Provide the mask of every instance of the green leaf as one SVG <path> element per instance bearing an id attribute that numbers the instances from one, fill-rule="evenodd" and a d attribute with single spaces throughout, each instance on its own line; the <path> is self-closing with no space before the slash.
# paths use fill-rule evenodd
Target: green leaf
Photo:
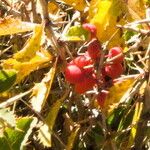
<path id="1" fill-rule="evenodd" d="M 16 79 L 16 71 L 12 70 L 0 70 L 0 92 L 3 92 L 7 90 L 15 83 Z"/>
<path id="2" fill-rule="evenodd" d="M 124 32 L 123 37 L 125 41 L 129 41 L 128 40 L 132 38 L 130 37 L 133 37 L 136 33 L 137 35 L 137 33 L 133 31 L 128 31 L 128 30 Z"/>
<path id="3" fill-rule="evenodd" d="M 31 133 L 33 127 L 34 126 L 30 124 L 34 123 L 34 125 L 37 121 L 31 117 L 26 117 L 22 118 L 19 118 L 17 121 L 17 128 L 15 129 L 10 128 L 6 128 L 4 133 L 4 137 L 1 137 L 0 140 L 0 146 L 1 144 L 0 150 L 21 150 L 25 148 L 24 146 L 26 141 L 27 141 L 28 138 Z"/>
<path id="4" fill-rule="evenodd" d="M 125 108 L 121 107 L 117 107 L 119 108 L 114 109 L 112 113 L 108 116 L 107 120 L 107 124 L 111 127 L 112 130 L 117 130 L 119 124 L 125 110 Z"/>
<path id="5" fill-rule="evenodd" d="M 122 141 L 129 143 L 128 142 L 129 136 L 129 132 L 128 128 L 131 124 L 134 113 L 134 111 L 132 110 L 125 110 L 125 113 L 124 111 L 123 116 L 119 124 L 117 132 L 119 133 L 120 131 L 120 133 L 116 138 L 116 142 L 118 146 L 120 145 L 121 146 Z M 124 130 L 125 131 L 126 129 L 126 132 L 121 132 Z"/>
<path id="6" fill-rule="evenodd" d="M 77 25 L 79 26 L 74 26 L 70 27 L 70 28 L 64 38 L 65 38 L 65 41 L 73 41 L 74 42 L 79 41 L 83 41 L 88 40 L 88 39 L 90 35 L 90 33 L 84 29 L 83 30 L 82 26 Z"/>
<path id="7" fill-rule="evenodd" d="M 8 141 L 6 137 L 2 137 L 4 138 L 0 138 L 0 143 L 1 147 L 0 145 L 0 150 L 12 150 L 10 145 L 9 145 Z"/>
<path id="8" fill-rule="evenodd" d="M 123 117 L 120 122 L 118 127 L 118 131 L 120 131 L 127 128 L 130 124 L 131 124 L 134 112 L 132 109 L 130 112 L 129 110 L 129 114 L 127 111 L 123 113 Z"/>

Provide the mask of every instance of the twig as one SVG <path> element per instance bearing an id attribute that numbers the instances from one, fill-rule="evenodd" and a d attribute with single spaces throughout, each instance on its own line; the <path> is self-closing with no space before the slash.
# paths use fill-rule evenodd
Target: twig
<path id="1" fill-rule="evenodd" d="M 36 1 L 34 0 L 32 0 L 31 3 L 32 12 L 33 20 L 34 23 L 39 23 L 40 21 L 40 17 L 37 13 L 36 8 Z"/>
<path id="2" fill-rule="evenodd" d="M 144 65 L 142 66 L 146 67 L 146 65 L 141 56 L 142 55 L 137 55 L 138 59 L 139 57 L 138 63 L 139 61 Z"/>
<path id="3" fill-rule="evenodd" d="M 136 24 L 140 24 L 147 23 L 145 24 L 150 23 L 150 19 L 142 19 L 144 20 L 140 20 L 126 24 L 127 26 L 131 26 Z"/>
<path id="4" fill-rule="evenodd" d="M 0 108 L 8 107 L 8 106 L 12 104 L 18 100 L 21 100 L 19 99 L 31 93 L 33 89 L 30 89 L 30 90 L 15 96 L 0 104 Z"/>
<path id="5" fill-rule="evenodd" d="M 125 29 L 137 32 L 142 34 L 143 35 L 149 35 L 150 34 L 150 30 L 146 30 L 137 28 L 134 27 L 134 28 L 130 26 L 124 25 L 125 26 L 119 25 L 116 26 L 119 28 Z"/>
<path id="6" fill-rule="evenodd" d="M 57 37 L 56 37 L 52 28 L 52 24 L 50 18 L 49 20 L 48 9 L 48 4 L 46 0 L 39 0 L 42 8 L 42 21 L 45 26 L 45 32 L 47 36 L 47 38 L 51 40 L 53 46 L 57 55 L 61 57 L 61 59 L 65 61 L 65 59 L 63 55 L 62 46 L 61 48 L 57 40 Z"/>
<path id="7" fill-rule="evenodd" d="M 11 6 L 11 5 L 10 1 L 6 0 L 3 0 L 3 1 L 6 5 Z"/>
<path id="8" fill-rule="evenodd" d="M 148 44 L 148 47 L 146 52 L 145 57 L 143 58 L 150 57 L 150 43 Z M 146 64 L 148 66 L 147 69 L 149 71 L 150 74 L 150 59 L 147 59 Z M 150 80 L 150 79 L 149 80 Z M 149 81 L 150 82 L 150 81 Z"/>
<path id="9" fill-rule="evenodd" d="M 134 79 L 133 78 L 135 79 L 141 76 L 143 76 L 143 74 L 132 74 L 134 75 L 129 75 L 123 76 L 119 78 L 113 80 L 114 82 L 119 81 L 130 79 Z"/>
<path id="10" fill-rule="evenodd" d="M 12 48 L 12 45 L 8 47 L 2 51 L 0 51 L 0 56 L 1 56 L 11 48 Z"/>
<path id="11" fill-rule="evenodd" d="M 122 57 L 123 55 L 124 57 L 123 53 L 121 53 L 117 55 L 110 59 L 106 61 L 106 64 L 110 64 L 108 63 L 112 62 L 118 58 Z"/>

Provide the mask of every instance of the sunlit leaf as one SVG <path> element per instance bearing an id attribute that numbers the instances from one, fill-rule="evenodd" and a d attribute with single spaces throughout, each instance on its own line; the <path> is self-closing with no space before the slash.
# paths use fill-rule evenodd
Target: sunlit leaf
<path id="1" fill-rule="evenodd" d="M 76 41 L 74 42 L 79 41 L 84 41 L 88 39 L 89 37 L 89 32 L 83 29 L 82 26 L 72 26 L 68 31 L 66 35 L 64 36 L 64 40 L 67 41 Z"/>
<path id="2" fill-rule="evenodd" d="M 8 110 L 9 109 L 3 108 L 5 109 L 0 109 L 0 123 L 2 127 L 2 124 L 6 124 L 6 126 L 11 127 L 15 127 L 16 123 L 14 113 L 13 112 Z"/>
<path id="3" fill-rule="evenodd" d="M 131 131 L 129 139 L 128 147 L 130 147 L 134 144 L 134 140 L 136 135 L 137 127 L 137 123 L 140 118 L 140 116 L 142 112 L 143 106 L 143 102 L 137 102 L 135 108 L 134 114 L 133 117 L 132 124 L 135 124 L 136 123 L 136 125 L 133 125 L 135 126 L 131 128 Z"/>
<path id="4" fill-rule="evenodd" d="M 128 5 L 127 5 L 129 8 L 130 14 L 131 14 L 133 18 L 138 19 L 145 18 L 145 11 L 144 0 L 128 0 Z"/>
<path id="5" fill-rule="evenodd" d="M 40 141 L 43 145 L 47 147 L 51 147 L 51 138 L 52 132 L 55 122 L 57 116 L 60 108 L 65 99 L 68 94 L 68 92 L 67 92 L 62 96 L 63 97 L 59 99 L 50 107 L 49 112 L 46 118 L 45 117 L 45 121 L 46 123 L 40 128 L 38 136 Z"/>
<path id="6" fill-rule="evenodd" d="M 14 54 L 13 58 L 8 59 L 3 61 L 2 65 L 4 69 L 13 69 L 17 71 L 17 78 L 16 83 L 20 82 L 21 81 L 28 75 L 33 71 L 37 70 L 41 65 L 51 60 L 52 59 L 51 55 L 50 55 L 40 47 L 41 39 L 42 35 L 43 27 L 42 25 L 36 25 L 34 29 L 34 32 L 32 36 L 29 40 L 28 42 L 23 49 L 15 54 Z"/>
<path id="7" fill-rule="evenodd" d="M 9 88 L 15 83 L 16 79 L 17 74 L 16 76 L 17 72 L 14 70 L 10 70 L 12 69 L 8 70 L 0 70 L 0 93 L 5 91 L 9 89 Z"/>
<path id="8" fill-rule="evenodd" d="M 12 58 L 5 60 L 4 61 L 2 65 L 4 69 L 13 69 L 17 71 L 17 76 L 16 83 L 19 83 L 21 81 L 28 75 L 33 71 L 37 70 L 41 65 L 45 63 L 50 61 L 52 58 L 50 55 L 48 58 L 47 53 L 45 57 L 45 53 L 41 52 L 38 52 L 31 60 L 27 62 L 23 62 L 17 61 L 18 60 Z"/>
<path id="9" fill-rule="evenodd" d="M 37 26 L 37 24 L 25 22 L 22 22 L 21 20 L 8 17 L 7 18 L 1 19 L 0 20 L 0 35 L 9 35 L 22 32 L 30 31 L 34 30 L 35 26 Z"/>
<path id="10" fill-rule="evenodd" d="M 45 76 L 41 82 L 41 83 L 34 84 L 36 85 L 34 86 L 32 95 L 31 104 L 34 110 L 37 110 L 35 111 L 40 112 L 45 103 L 51 89 L 51 88 L 55 74 L 57 62 L 57 60 L 54 64 L 54 65 L 50 70 Z"/>
<path id="11" fill-rule="evenodd" d="M 116 28 L 116 24 L 124 24 L 126 18 L 126 20 L 130 19 L 130 15 L 128 12 L 127 6 L 123 0 L 111 0 L 113 1 L 107 0 L 97 0 L 99 1 L 92 0 L 90 4 L 89 17 L 89 21 L 97 27 L 97 35 L 98 39 L 102 42 L 105 42 L 109 40 L 113 34 L 115 34 L 113 38 L 110 42 L 109 47 L 110 47 L 123 44 L 123 39 L 120 37 L 122 37 L 121 32 L 120 30 Z M 123 18 L 124 14 L 126 16 L 125 19 L 124 20 Z"/>
<path id="12" fill-rule="evenodd" d="M 12 57 L 18 61 L 25 62 L 23 61 L 28 61 L 33 57 L 34 57 L 36 53 L 40 48 L 40 46 L 43 28 L 42 25 L 37 25 L 39 26 L 35 26 L 34 32 L 32 36 L 26 44 L 24 48 L 20 51 L 16 53 L 16 54 Z"/>
<path id="13" fill-rule="evenodd" d="M 48 4 L 48 12 L 52 14 L 55 14 L 58 10 L 59 8 L 56 2 L 54 1 L 49 1 Z"/>
<path id="14" fill-rule="evenodd" d="M 135 80 L 135 77 L 132 78 L 121 80 L 118 82 L 114 83 L 114 85 L 109 89 L 109 93 L 104 103 L 104 105 L 103 109 L 107 112 L 111 112 L 119 103 L 122 97 L 130 87 L 131 87 Z"/>

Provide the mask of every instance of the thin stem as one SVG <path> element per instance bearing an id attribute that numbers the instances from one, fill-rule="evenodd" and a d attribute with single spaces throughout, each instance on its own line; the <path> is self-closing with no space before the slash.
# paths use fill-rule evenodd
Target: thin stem
<path id="1" fill-rule="evenodd" d="M 125 29 L 133 31 L 140 33 L 144 35 L 146 35 L 150 34 L 150 30 L 146 30 L 133 27 L 125 25 L 124 26 L 120 25 L 117 25 L 118 29 L 119 28 Z"/>
<path id="2" fill-rule="evenodd" d="M 0 108 L 4 108 L 7 107 L 15 102 L 19 100 L 23 97 L 29 94 L 34 90 L 32 89 L 30 89 L 30 90 L 15 96 L 0 104 Z"/>

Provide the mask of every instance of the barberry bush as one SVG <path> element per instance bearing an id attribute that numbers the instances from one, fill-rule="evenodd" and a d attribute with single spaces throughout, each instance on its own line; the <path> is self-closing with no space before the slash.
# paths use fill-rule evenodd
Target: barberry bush
<path id="1" fill-rule="evenodd" d="M 150 0 L 84 0 L 40 0 L 36 1 L 32 0 L 4 0 L 0 2 L 0 107 L 0 150 L 19 150 L 24 149 L 31 150 L 99 150 L 146 150 L 150 149 L 150 43 Z"/>

